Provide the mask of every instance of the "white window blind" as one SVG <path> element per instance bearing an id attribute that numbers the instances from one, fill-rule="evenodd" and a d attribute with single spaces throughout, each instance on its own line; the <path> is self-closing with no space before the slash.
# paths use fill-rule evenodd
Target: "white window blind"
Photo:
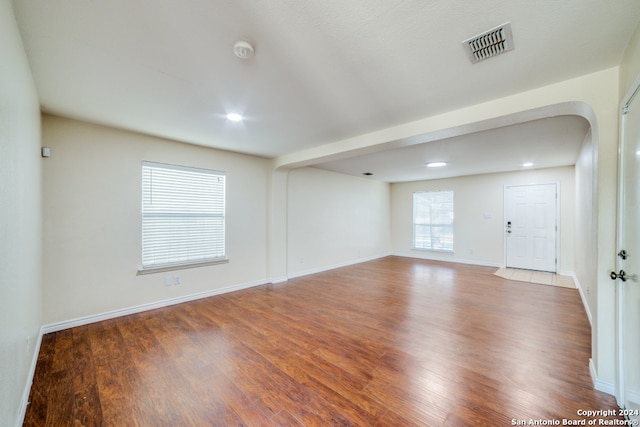
<path id="1" fill-rule="evenodd" d="M 414 229 L 413 240 L 413 245 L 414 249 L 421 249 L 443 251 L 453 251 L 453 223 L 454 219 L 453 200 L 453 191 L 430 191 L 426 192 L 418 192 L 414 193 L 413 204 L 413 225 Z"/>
<path id="2" fill-rule="evenodd" d="M 142 169 L 142 270 L 196 264 L 216 261 L 225 259 L 225 176 L 223 172 L 147 162 L 143 162 Z"/>

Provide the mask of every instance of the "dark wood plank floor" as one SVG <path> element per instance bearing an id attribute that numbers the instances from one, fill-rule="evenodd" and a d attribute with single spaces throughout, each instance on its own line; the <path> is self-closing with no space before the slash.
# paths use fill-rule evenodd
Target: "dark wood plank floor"
<path id="1" fill-rule="evenodd" d="M 537 420 L 592 419 L 578 415 L 578 410 L 617 409 L 613 397 L 593 390 L 588 368 L 590 353 L 590 327 L 577 290 L 509 281 L 492 275 L 495 269 L 396 257 L 387 258 L 296 279 L 285 284 L 264 286 L 48 334 L 43 339 L 24 425 L 29 426 L 419 426 L 507 426 L 519 421 Z"/>

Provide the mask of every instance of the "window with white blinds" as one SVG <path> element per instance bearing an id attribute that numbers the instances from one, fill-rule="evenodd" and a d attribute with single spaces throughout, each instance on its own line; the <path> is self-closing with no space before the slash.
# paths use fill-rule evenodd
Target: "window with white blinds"
<path id="1" fill-rule="evenodd" d="M 225 259 L 225 173 L 216 171 L 148 162 L 143 162 L 142 169 L 142 269 L 155 269 L 220 261 Z"/>
<path id="2" fill-rule="evenodd" d="M 413 196 L 413 249 L 420 249 L 453 252 L 453 226 L 454 222 L 453 197 L 453 191 L 428 191 L 426 192 L 416 192 Z"/>

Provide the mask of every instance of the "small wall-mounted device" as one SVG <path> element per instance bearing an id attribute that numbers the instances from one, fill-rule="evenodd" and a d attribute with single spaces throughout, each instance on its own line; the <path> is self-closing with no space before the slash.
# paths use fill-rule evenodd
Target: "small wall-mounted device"
<path id="1" fill-rule="evenodd" d="M 45 158 L 47 158 L 51 156 L 51 149 L 48 147 L 41 147 L 41 156 Z"/>

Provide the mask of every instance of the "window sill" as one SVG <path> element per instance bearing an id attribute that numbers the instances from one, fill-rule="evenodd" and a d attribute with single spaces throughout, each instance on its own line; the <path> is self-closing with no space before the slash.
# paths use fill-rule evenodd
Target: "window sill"
<path id="1" fill-rule="evenodd" d="M 158 273 L 177 270 L 187 269 L 207 266 L 223 264 L 229 263 L 229 259 L 225 258 L 219 260 L 188 264 L 184 264 L 152 268 L 140 269 L 137 271 L 137 275 L 142 275 Z"/>
<path id="2" fill-rule="evenodd" d="M 412 248 L 412 250 L 422 252 L 430 252 L 439 253 L 454 254 L 454 251 L 452 250 L 443 250 L 435 249 L 417 248 Z"/>

